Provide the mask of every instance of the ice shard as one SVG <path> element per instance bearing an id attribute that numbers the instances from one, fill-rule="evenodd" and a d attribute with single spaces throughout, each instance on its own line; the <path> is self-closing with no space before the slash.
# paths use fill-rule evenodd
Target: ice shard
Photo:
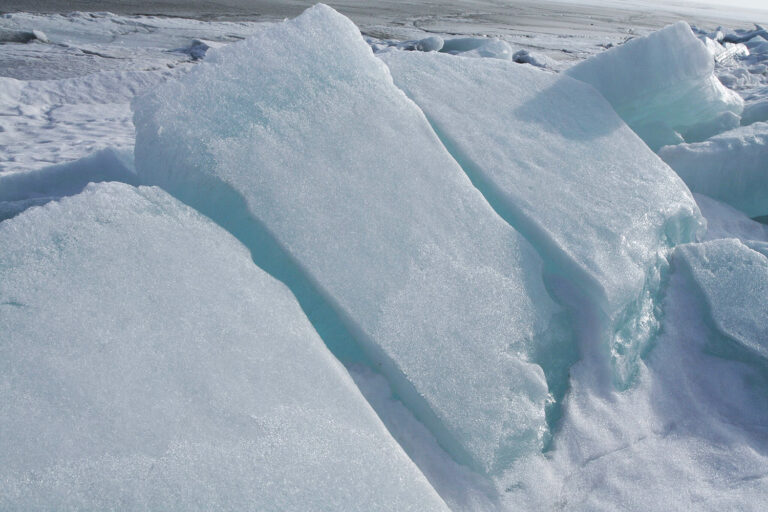
<path id="1" fill-rule="evenodd" d="M 370 364 L 384 373 L 398 394 L 456 459 L 480 472 L 496 472 L 521 453 L 541 450 L 547 435 L 545 408 L 549 398 L 544 373 L 535 360 L 538 353 L 569 341 L 555 330 L 559 309 L 545 290 L 541 276 L 541 260 L 529 244 L 497 216 L 438 140 L 420 110 L 394 85 L 385 65 L 376 58 L 351 21 L 321 4 L 242 43 L 208 53 L 206 61 L 180 80 L 168 83 L 135 102 L 136 168 L 143 182 L 159 184 L 227 228 L 252 250 L 256 262 L 290 285 L 328 344 L 342 357 L 361 347 Z"/>

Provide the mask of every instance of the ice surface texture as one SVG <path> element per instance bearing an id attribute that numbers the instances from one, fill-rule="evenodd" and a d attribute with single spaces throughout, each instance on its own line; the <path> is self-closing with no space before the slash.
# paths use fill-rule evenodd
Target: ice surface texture
<path id="1" fill-rule="evenodd" d="M 743 108 L 743 101 L 738 94 L 724 87 L 714 75 L 714 59 L 705 46 L 693 33 L 687 23 L 681 21 L 644 37 L 635 39 L 590 58 L 568 69 L 566 73 L 597 88 L 633 130 L 640 135 L 654 151 L 666 144 L 673 144 L 696 137 L 697 132 L 707 132 L 710 125 L 727 113 L 739 115 Z"/>
<path id="2" fill-rule="evenodd" d="M 768 215 L 768 123 L 759 122 L 723 133 L 703 142 L 665 147 L 660 150 L 659 154 L 683 179 L 693 192 L 705 194 L 728 204 L 742 211 L 752 217 Z"/>
<path id="3" fill-rule="evenodd" d="M 724 239 L 701 244 L 682 247 L 678 250 L 680 264 L 686 268 L 693 278 L 710 309 L 710 316 L 719 332 L 739 345 L 768 362 L 768 304 L 765 299 L 768 295 L 768 258 L 759 252 L 751 249 L 734 239 Z"/>
<path id="4" fill-rule="evenodd" d="M 207 60 L 179 81 L 168 83 L 135 102 L 137 172 L 145 182 L 159 184 L 230 230 L 252 250 L 256 262 L 290 285 L 329 346 L 343 359 L 354 359 L 360 346 L 371 364 L 384 373 L 398 394 L 456 459 L 482 472 L 493 472 L 521 453 L 540 450 L 546 437 L 545 408 L 549 393 L 541 367 L 530 361 L 543 346 L 564 340 L 551 331 L 558 309 L 543 287 L 540 259 L 526 241 L 498 217 L 443 147 L 419 109 L 394 86 L 385 65 L 374 57 L 355 26 L 329 7 L 319 5 L 292 21 L 275 26 L 244 42 L 208 53 Z"/>
<path id="5" fill-rule="evenodd" d="M 328 351 L 287 289 L 255 266 L 245 248 L 217 225 L 157 189 L 104 184 L 90 186 L 80 195 L 28 211 L 0 225 L 0 331 L 4 336 L 0 349 L 0 461 L 0 505 L 1 509 L 272 510 L 445 510 L 440 499 L 382 425 L 345 370 Z"/>
<path id="6" fill-rule="evenodd" d="M 702 218 L 684 183 L 637 138 L 593 88 L 567 77 L 560 77 L 525 66 L 493 60 L 471 60 L 441 55 L 398 52 L 382 55 L 396 82 L 423 110 L 439 136 L 497 210 L 537 247 L 556 283 L 568 283 L 573 290 L 560 293 L 567 299 L 603 324 L 598 329 L 607 329 L 615 375 L 619 384 L 625 384 L 634 371 L 642 347 L 648 339 L 655 321 L 653 299 L 659 288 L 659 268 L 663 263 L 664 251 L 675 244 L 693 240 Z M 592 330 L 589 336 L 606 338 L 603 332 Z"/>

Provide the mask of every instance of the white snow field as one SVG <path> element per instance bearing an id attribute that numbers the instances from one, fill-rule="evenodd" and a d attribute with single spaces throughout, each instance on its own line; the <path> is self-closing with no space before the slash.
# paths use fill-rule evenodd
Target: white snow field
<path id="1" fill-rule="evenodd" d="M 719 125 L 734 117 L 736 126 L 743 109 L 743 99 L 736 93 L 723 86 L 714 74 L 714 60 L 703 44 L 694 35 L 687 23 L 681 21 L 645 37 L 634 39 L 573 66 L 566 71 L 568 75 L 593 85 L 613 106 L 618 114 L 655 150 L 663 145 L 689 141 L 703 133 L 715 134 Z"/>
<path id="2" fill-rule="evenodd" d="M 535 360 L 542 350 L 567 351 L 568 337 L 556 330 L 558 309 L 543 287 L 540 258 L 526 241 L 497 216 L 434 135 L 422 113 L 393 84 L 385 65 L 374 57 L 352 22 L 322 4 L 309 10 L 296 19 L 266 30 L 245 43 L 210 53 L 205 62 L 177 81 L 169 82 L 135 101 L 136 167 L 141 181 L 160 185 L 234 232 L 254 253 L 255 261 L 289 284 L 308 311 L 320 306 L 322 314 L 309 315 L 323 324 L 321 333 L 342 357 L 358 348 L 385 374 L 401 396 L 456 458 L 482 472 L 496 472 L 520 454 L 540 450 L 547 436 L 545 414 L 548 392 L 545 375 Z"/>
<path id="3" fill-rule="evenodd" d="M 768 122 L 757 122 L 750 125 L 737 128 L 717 135 L 703 142 L 663 147 L 658 154 L 683 178 L 692 191 L 710 196 L 737 208 L 752 217 L 768 215 L 768 181 L 765 177 L 768 173 Z"/>
<path id="4" fill-rule="evenodd" d="M 0 10 L 32 9 L 52 14 L 0 13 L 0 510 L 302 510 L 607 511 L 768 510 L 768 310 L 768 241 L 765 140 L 768 106 L 768 12 L 650 0 L 515 0 L 338 1 L 333 9 L 303 0 L 213 0 L 203 3 L 101 1 L 98 8 L 119 12 L 67 12 L 89 7 L 88 0 L 35 0 L 34 5 L 7 0 Z M 141 15 L 137 12 L 192 16 L 200 19 Z"/>
<path id="5" fill-rule="evenodd" d="M 112 183 L 89 186 L 82 194 L 23 213 L 0 224 L 0 333 L 0 367 L 3 378 L 0 387 L 0 508 L 6 510 L 145 509 L 162 510 L 446 510 L 445 505 L 379 421 L 345 370 L 323 344 L 287 288 L 253 265 L 248 251 L 221 228 L 160 190 Z"/>
<path id="6" fill-rule="evenodd" d="M 554 75 L 530 67 L 488 60 L 458 59 L 443 55 L 394 52 L 384 56 L 396 83 L 420 106 L 447 147 L 500 214 L 527 237 L 543 256 L 555 293 L 589 322 L 579 326 L 590 344 L 602 339 L 604 359 L 612 361 L 614 379 L 624 387 L 636 371 L 640 356 L 655 328 L 655 307 L 667 249 L 678 243 L 693 241 L 701 222 L 696 204 L 682 181 L 620 120 L 607 102 L 592 88 L 567 77 Z M 595 350 L 583 346 L 582 355 Z"/>

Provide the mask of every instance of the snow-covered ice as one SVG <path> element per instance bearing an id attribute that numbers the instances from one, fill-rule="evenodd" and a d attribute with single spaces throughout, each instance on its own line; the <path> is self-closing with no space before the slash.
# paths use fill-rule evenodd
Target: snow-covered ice
<path id="1" fill-rule="evenodd" d="M 743 100 L 739 95 L 723 86 L 714 74 L 714 60 L 704 44 L 694 35 L 687 23 L 681 21 L 645 37 L 635 39 L 590 58 L 568 69 L 567 74 L 592 85 L 599 90 L 631 128 L 655 150 L 666 144 L 673 144 L 693 138 L 710 123 L 715 122 L 724 114 L 740 115 L 743 109 Z"/>
<path id="2" fill-rule="evenodd" d="M 160 190 L 113 183 L 89 186 L 82 194 L 26 212 L 0 224 L 0 332 L 4 333 L 0 347 L 0 460 L 0 509 L 110 509 L 407 510 L 445 510 L 444 504 L 379 421 L 343 367 L 330 354 L 287 289 L 252 264 L 249 252 L 225 231 Z"/>
<path id="3" fill-rule="evenodd" d="M 38 205 L 67 196 L 78 194 L 90 183 L 113 181 L 134 184 L 138 183 L 133 164 L 133 153 L 125 150 L 117 150 L 113 148 L 106 148 L 76 161 L 57 164 L 25 172 L 14 172 L 0 173 L 0 220 L 9 218 L 33 205 Z"/>

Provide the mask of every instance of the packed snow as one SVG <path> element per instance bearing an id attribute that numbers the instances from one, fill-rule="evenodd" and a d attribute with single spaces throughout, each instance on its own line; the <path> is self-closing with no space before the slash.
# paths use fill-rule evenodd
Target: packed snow
<path id="1" fill-rule="evenodd" d="M 264 2 L 195 5 L 147 4 L 142 11 L 201 17 L 131 16 L 130 6 L 105 0 L 120 13 L 1 14 L 0 32 L 0 510 L 100 509 L 289 510 L 765 510 L 768 506 L 768 310 L 768 201 L 766 197 L 768 92 L 768 12 L 613 0 L 489 2 L 339 2 L 330 7 Z M 39 10 L 57 12 L 57 0 L 44 0 Z"/>

